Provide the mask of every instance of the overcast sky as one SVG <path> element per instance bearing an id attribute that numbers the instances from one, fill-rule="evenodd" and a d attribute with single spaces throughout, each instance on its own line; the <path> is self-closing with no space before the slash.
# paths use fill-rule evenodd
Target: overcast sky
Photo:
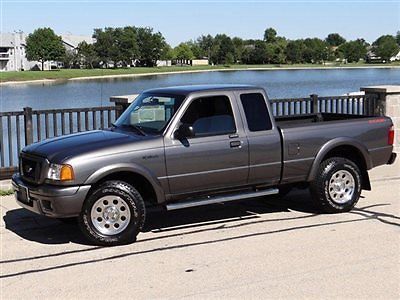
<path id="1" fill-rule="evenodd" d="M 244 38 L 262 38 L 264 29 L 271 26 L 277 30 L 279 35 L 292 39 L 310 37 L 324 38 L 328 33 L 337 32 L 343 35 L 347 40 L 362 37 L 371 43 L 382 34 L 395 34 L 400 28 L 400 1 L 284 1 L 210 1 L 187 1 L 183 0 L 169 1 L 136 1 L 132 0 L 118 1 L 77 1 L 71 0 L 59 1 L 1 0 L 1 32 L 9 32 L 20 30 L 29 33 L 38 27 L 51 27 L 59 34 L 66 33 L 91 35 L 94 28 L 109 26 L 115 27 L 128 25 L 153 27 L 157 31 L 162 32 L 168 43 L 175 47 L 179 42 L 193 39 L 203 34 L 225 33 L 231 36 L 238 36 Z"/>

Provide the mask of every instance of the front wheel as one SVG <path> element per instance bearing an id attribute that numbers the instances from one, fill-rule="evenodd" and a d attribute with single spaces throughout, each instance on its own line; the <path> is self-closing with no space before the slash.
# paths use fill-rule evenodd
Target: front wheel
<path id="1" fill-rule="evenodd" d="M 331 213 L 337 213 L 350 211 L 355 206 L 359 199 L 361 192 L 362 181 L 361 172 L 358 166 L 352 161 L 345 158 L 337 157 L 332 157 L 322 162 L 315 179 L 311 182 L 310 187 L 311 195 L 316 203 L 324 212 Z"/>
<path id="2" fill-rule="evenodd" d="M 90 196 L 85 200 L 82 211 L 79 217 L 79 224 L 82 232 L 90 241 L 98 245 L 111 246 L 130 243 L 135 241 L 138 234 L 142 228 L 145 220 L 145 206 L 142 198 L 138 191 L 131 185 L 122 181 L 107 181 L 102 184 L 90 194 Z"/>

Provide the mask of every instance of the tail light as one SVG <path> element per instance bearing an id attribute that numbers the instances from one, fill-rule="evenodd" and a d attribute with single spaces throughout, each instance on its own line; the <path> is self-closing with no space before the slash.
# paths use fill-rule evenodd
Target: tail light
<path id="1" fill-rule="evenodd" d="M 391 126 L 388 133 L 388 145 L 393 145 L 394 143 L 394 134 L 395 136 L 394 128 L 395 127 Z"/>

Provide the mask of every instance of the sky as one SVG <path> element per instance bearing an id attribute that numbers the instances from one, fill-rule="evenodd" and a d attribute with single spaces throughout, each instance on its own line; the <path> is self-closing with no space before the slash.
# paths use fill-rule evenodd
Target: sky
<path id="1" fill-rule="evenodd" d="M 175 46 L 181 42 L 196 38 L 201 35 L 222 33 L 247 39 L 262 38 L 265 28 L 272 27 L 276 29 L 279 35 L 292 39 L 311 37 L 325 38 L 330 32 L 338 32 L 347 39 L 364 38 L 371 43 L 382 34 L 395 34 L 400 28 L 400 0 L 394 1 L 390 0 L 384 1 L 355 0 L 351 1 L 340 0 L 334 1 L 312 0 L 306 1 L 288 0 L 284 1 L 252 0 L 248 1 L 230 0 L 182 0 L 168 1 L 156 0 L 140 1 L 130 0 L 102 1 L 88 0 L 84 1 L 70 0 L 59 1 L 39 0 L 0 0 L 0 32 L 10 32 L 21 30 L 28 33 L 39 27 L 52 27 L 57 34 L 70 33 L 80 35 L 91 35 L 94 28 L 102 28 L 107 26 L 116 27 L 129 25 L 138 26 L 149 26 L 162 33 L 170 45 Z"/>

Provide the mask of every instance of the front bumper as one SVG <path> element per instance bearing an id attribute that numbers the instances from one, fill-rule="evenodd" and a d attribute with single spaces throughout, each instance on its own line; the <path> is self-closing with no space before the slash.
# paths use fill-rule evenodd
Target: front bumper
<path id="1" fill-rule="evenodd" d="M 15 192 L 15 197 L 18 204 L 22 207 L 39 214 L 51 217 L 58 218 L 73 217 L 78 216 L 81 211 L 83 203 L 91 186 L 90 185 L 78 186 L 53 186 L 55 185 L 44 184 L 37 186 L 24 182 L 19 174 L 14 174 L 12 178 L 12 185 Z"/>

